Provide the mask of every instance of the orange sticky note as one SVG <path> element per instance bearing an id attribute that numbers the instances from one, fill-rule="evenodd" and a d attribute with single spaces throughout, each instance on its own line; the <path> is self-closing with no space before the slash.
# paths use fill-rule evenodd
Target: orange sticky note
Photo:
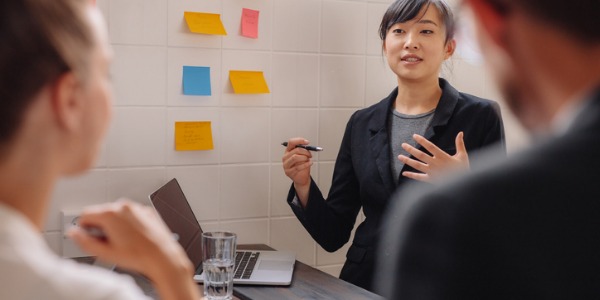
<path id="1" fill-rule="evenodd" d="M 212 137 L 211 122 L 209 121 L 195 121 L 193 122 L 175 122 L 175 151 L 182 151 L 209 150 L 214 149 Z"/>
<path id="2" fill-rule="evenodd" d="M 205 13 L 195 12 L 188 12 L 184 12 L 184 17 L 188 26 L 189 30 L 194 33 L 206 34 L 215 35 L 227 35 L 224 27 L 221 21 L 220 14 Z"/>
<path id="3" fill-rule="evenodd" d="M 244 7 L 242 11 L 241 26 L 242 36 L 253 38 L 258 38 L 258 31 L 259 11 L 245 8 Z"/>
<path id="4" fill-rule="evenodd" d="M 264 75 L 262 71 L 245 71 L 231 70 L 229 73 L 230 80 L 235 94 L 255 94 L 270 93 L 269 89 L 265 80 Z"/>

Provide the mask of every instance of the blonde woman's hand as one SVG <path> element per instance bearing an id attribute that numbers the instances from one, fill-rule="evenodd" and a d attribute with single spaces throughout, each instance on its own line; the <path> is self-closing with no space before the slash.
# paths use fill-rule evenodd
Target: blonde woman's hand
<path id="1" fill-rule="evenodd" d="M 162 299 L 199 299 L 200 295 L 197 286 L 192 279 L 194 269 L 185 252 L 157 213 L 153 208 L 122 199 L 115 202 L 88 207 L 83 211 L 78 220 L 79 227 L 70 228 L 68 234 L 83 250 L 99 258 L 116 264 L 120 267 L 138 272 L 148 277 L 154 284 Z M 104 236 L 100 238 L 89 235 L 81 228 L 96 228 L 103 232 Z"/>

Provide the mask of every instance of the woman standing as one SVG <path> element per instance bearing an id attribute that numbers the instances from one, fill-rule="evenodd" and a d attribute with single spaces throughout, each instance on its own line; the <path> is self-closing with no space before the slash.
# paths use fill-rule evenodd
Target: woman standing
<path id="1" fill-rule="evenodd" d="M 452 56 L 455 50 L 453 14 L 444 0 L 399 0 L 390 5 L 379 26 L 383 50 L 390 68 L 397 76 L 398 87 L 387 97 L 378 103 L 354 113 L 347 124 L 335 165 L 332 184 L 326 200 L 310 175 L 311 152 L 295 146 L 310 143 L 304 138 L 291 138 L 282 159 L 285 173 L 293 182 L 287 200 L 297 217 L 310 234 L 325 250 L 334 252 L 348 242 L 359 211 L 363 210 L 365 219 L 358 227 L 339 278 L 370 290 L 372 286 L 375 247 L 380 236 L 380 222 L 392 193 L 399 187 L 411 181 L 430 181 L 451 170 L 470 168 L 468 153 L 493 145 L 504 150 L 504 131 L 498 105 L 494 102 L 459 92 L 445 80 L 438 77 L 443 62 Z"/>

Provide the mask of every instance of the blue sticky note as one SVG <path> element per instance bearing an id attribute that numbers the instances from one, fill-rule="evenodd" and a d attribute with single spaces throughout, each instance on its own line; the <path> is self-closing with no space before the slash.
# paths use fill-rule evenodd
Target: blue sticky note
<path id="1" fill-rule="evenodd" d="M 183 91 L 184 95 L 192 95 L 211 96 L 210 67 L 188 66 L 183 66 Z"/>

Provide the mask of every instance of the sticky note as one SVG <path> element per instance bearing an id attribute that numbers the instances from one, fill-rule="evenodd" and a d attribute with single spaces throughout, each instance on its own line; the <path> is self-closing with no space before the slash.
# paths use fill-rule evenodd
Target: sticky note
<path id="1" fill-rule="evenodd" d="M 188 26 L 189 30 L 194 33 L 206 34 L 215 35 L 227 35 L 224 27 L 221 21 L 220 14 L 205 13 L 195 12 L 188 12 L 184 12 L 184 17 Z"/>
<path id="2" fill-rule="evenodd" d="M 241 22 L 241 26 L 242 36 L 253 38 L 258 38 L 258 31 L 259 11 L 245 8 L 243 8 L 242 13 Z"/>
<path id="3" fill-rule="evenodd" d="M 262 71 L 245 71 L 231 70 L 229 74 L 230 80 L 235 94 L 253 94 L 270 93 L 269 89 L 266 82 Z"/>
<path id="4" fill-rule="evenodd" d="M 211 94 L 210 71 L 210 67 L 194 66 L 183 66 L 183 95 L 193 95 L 210 96 Z"/>
<path id="5" fill-rule="evenodd" d="M 209 150 L 214 149 L 212 137 L 211 122 L 209 121 L 194 121 L 192 122 L 175 122 L 175 151 L 182 151 Z"/>

